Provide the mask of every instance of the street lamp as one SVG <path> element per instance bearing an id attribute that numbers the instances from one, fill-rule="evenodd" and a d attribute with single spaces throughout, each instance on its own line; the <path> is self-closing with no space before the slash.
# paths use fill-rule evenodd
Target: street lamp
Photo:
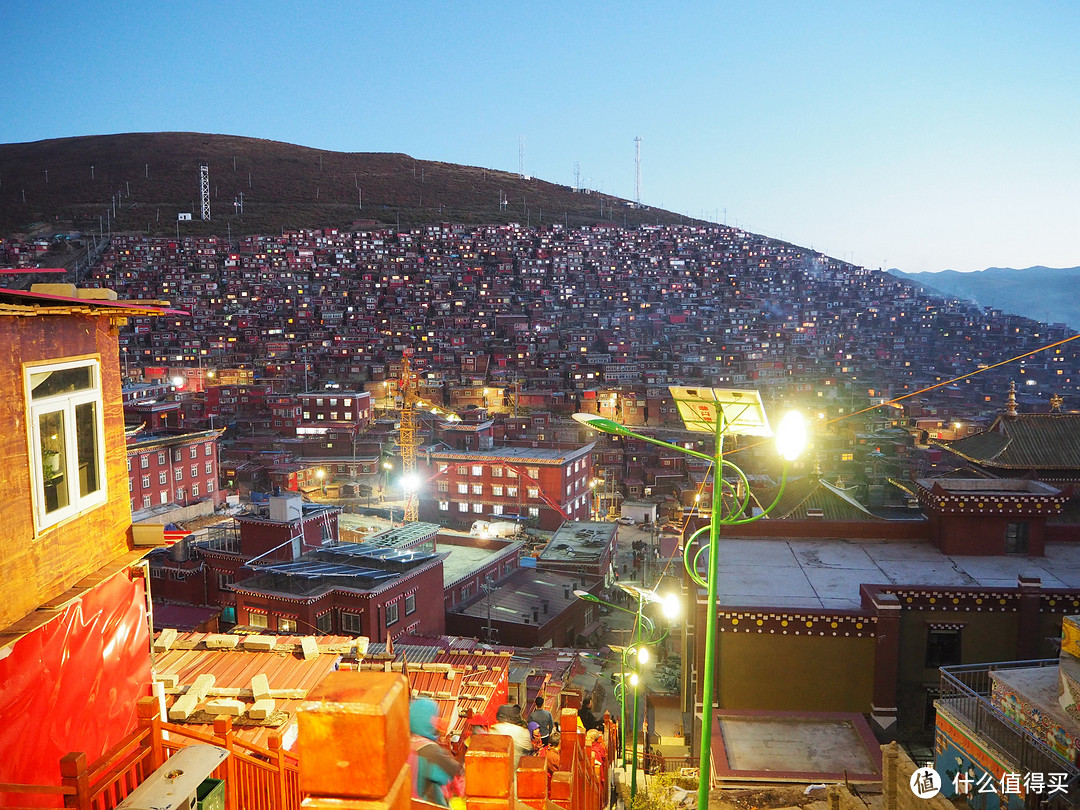
<path id="1" fill-rule="evenodd" d="M 321 486 L 322 495 L 326 496 L 325 471 L 321 468 L 316 471 L 317 480 L 318 479 Z"/>
<path id="2" fill-rule="evenodd" d="M 776 506 L 784 492 L 788 475 L 788 463 L 798 457 L 807 442 L 802 416 L 794 412 L 783 417 L 776 433 L 778 449 L 785 463 L 780 487 L 774 500 L 766 509 L 755 515 L 747 515 L 750 495 L 748 478 L 739 467 L 723 458 L 723 439 L 727 435 L 773 436 L 758 391 L 671 386 L 669 390 L 687 430 L 713 434 L 715 451 L 710 455 L 679 445 L 635 433 L 619 423 L 591 414 L 573 414 L 575 420 L 593 429 L 619 436 L 630 437 L 711 462 L 713 478 L 712 507 L 708 525 L 695 531 L 685 544 L 684 563 L 688 576 L 707 592 L 705 651 L 702 686 L 703 706 L 700 751 L 700 771 L 697 808 L 708 808 L 711 776 L 712 703 L 714 698 L 715 650 L 717 627 L 717 597 L 720 527 L 749 523 L 764 517 Z M 691 557 L 694 541 L 707 530 L 709 541 Z M 707 548 L 709 554 L 705 576 L 698 573 L 698 559 Z M 733 496 L 731 506 L 725 514 L 723 494 L 726 486 Z M 725 469 L 735 474 L 739 486 L 732 486 L 724 481 Z"/>
<path id="3" fill-rule="evenodd" d="M 618 587 L 637 600 L 637 610 L 631 610 L 605 601 L 585 590 L 575 590 L 574 595 L 580 599 L 606 606 L 635 616 L 635 624 L 631 643 L 624 647 L 612 645 L 611 650 L 621 653 L 620 728 L 622 735 L 622 748 L 621 757 L 624 769 L 626 764 L 627 722 L 625 699 L 627 682 L 634 688 L 633 707 L 629 738 L 632 748 L 630 797 L 632 806 L 636 791 L 638 760 L 639 697 L 637 690 L 639 675 L 635 669 L 627 678 L 627 660 L 632 655 L 637 657 L 637 670 L 649 662 L 650 655 L 648 645 L 658 644 L 667 634 L 667 628 L 658 634 L 657 628 L 651 618 L 643 613 L 645 604 L 660 604 L 663 615 L 670 620 L 676 618 L 680 611 L 680 604 L 677 596 L 673 594 L 662 596 L 653 589 L 647 589 L 631 583 L 619 582 Z M 648 637 L 642 638 L 642 628 L 647 629 Z"/>

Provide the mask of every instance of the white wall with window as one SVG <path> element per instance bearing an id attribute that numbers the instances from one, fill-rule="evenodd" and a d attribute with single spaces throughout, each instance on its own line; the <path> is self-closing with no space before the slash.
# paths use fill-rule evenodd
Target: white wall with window
<path id="1" fill-rule="evenodd" d="M 25 367 L 26 400 L 29 406 L 30 458 L 36 529 L 40 531 L 82 511 L 104 503 L 107 498 L 105 478 L 104 433 L 100 362 L 91 359 Z"/>

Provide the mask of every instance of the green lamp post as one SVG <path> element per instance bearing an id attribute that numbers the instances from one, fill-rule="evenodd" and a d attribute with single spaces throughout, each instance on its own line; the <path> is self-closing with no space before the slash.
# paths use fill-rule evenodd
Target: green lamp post
<path id="1" fill-rule="evenodd" d="M 774 508 L 782 496 L 787 481 L 788 463 L 801 454 L 806 442 L 804 422 L 797 412 L 786 414 L 776 434 L 778 449 L 785 462 L 781 485 L 772 504 L 756 515 L 747 515 L 750 493 L 749 483 L 744 472 L 731 462 L 723 459 L 723 438 L 728 435 L 773 436 L 758 391 L 749 390 L 673 387 L 669 389 L 687 431 L 711 433 L 714 439 L 714 453 L 710 455 L 679 445 L 636 433 L 615 421 L 591 414 L 573 414 L 574 419 L 590 428 L 613 435 L 634 438 L 710 462 L 713 470 L 712 504 L 709 524 L 697 530 L 685 543 L 684 562 L 688 576 L 707 592 L 705 651 L 702 681 L 703 710 L 700 740 L 700 770 L 697 807 L 707 810 L 711 783 L 711 745 L 716 653 L 719 540 L 721 527 L 745 524 L 763 518 Z M 733 472 L 742 486 L 733 488 L 723 480 L 725 471 Z M 692 555 L 693 543 L 708 529 L 708 545 L 703 545 Z M 732 488 L 732 505 L 724 511 L 724 487 Z M 699 557 L 708 550 L 707 567 L 703 576 L 699 571 Z"/>
<path id="2" fill-rule="evenodd" d="M 673 620 L 681 610 L 678 599 L 673 593 L 662 597 L 653 589 L 648 589 L 629 583 L 618 582 L 618 587 L 638 600 L 635 611 L 609 603 L 584 590 L 575 590 L 574 595 L 581 599 L 634 615 L 635 621 L 631 644 L 624 647 L 612 646 L 613 651 L 620 652 L 622 664 L 620 685 L 620 727 L 622 734 L 622 748 L 621 757 L 624 769 L 626 763 L 627 725 L 626 694 L 628 682 L 633 689 L 633 704 L 630 730 L 631 748 L 631 776 L 630 795 L 632 804 L 635 797 L 638 765 L 638 749 L 637 740 L 640 697 L 637 690 L 640 666 L 647 664 L 650 656 L 648 646 L 659 643 L 667 634 L 666 627 L 659 635 L 652 619 L 644 613 L 644 605 L 652 603 L 659 604 L 665 617 Z M 632 655 L 637 657 L 638 668 L 627 676 L 628 659 Z M 648 637 L 642 638 L 642 629 L 647 629 Z"/>

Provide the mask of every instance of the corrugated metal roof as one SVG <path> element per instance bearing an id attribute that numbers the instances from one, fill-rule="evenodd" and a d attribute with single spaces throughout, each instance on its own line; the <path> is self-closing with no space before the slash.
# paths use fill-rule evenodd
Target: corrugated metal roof
<path id="1" fill-rule="evenodd" d="M 265 675 L 271 690 L 296 690 L 288 697 L 276 697 L 275 711 L 283 713 L 282 723 L 276 726 L 246 725 L 243 718 L 233 720 L 237 736 L 247 742 L 266 747 L 271 736 L 280 735 L 287 738 L 287 732 L 295 723 L 295 712 L 309 690 L 316 686 L 328 672 L 333 671 L 341 657 L 350 649 L 361 651 L 366 647 L 367 639 L 363 637 L 337 636 L 316 636 L 319 654 L 306 660 L 300 652 L 301 636 L 274 636 L 278 646 L 268 652 L 240 648 L 223 650 L 206 648 L 205 639 L 211 634 L 181 633 L 170 650 L 154 653 L 154 671 L 159 676 L 170 674 L 177 676 L 178 688 L 166 690 L 166 704 L 169 708 L 199 675 L 208 674 L 214 677 L 215 685 L 207 699 L 212 699 L 216 690 L 241 690 L 236 698 L 249 704 L 254 701 L 250 691 L 252 678 L 259 674 Z M 213 717 L 206 718 L 205 712 L 195 715 L 196 721 L 182 721 L 181 725 L 208 733 L 212 733 Z"/>

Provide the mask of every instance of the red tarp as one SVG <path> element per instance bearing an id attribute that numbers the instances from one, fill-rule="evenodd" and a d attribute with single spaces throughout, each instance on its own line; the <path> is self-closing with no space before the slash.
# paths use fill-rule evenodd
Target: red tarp
<path id="1" fill-rule="evenodd" d="M 84 752 L 90 765 L 137 726 L 136 700 L 150 694 L 151 666 L 144 583 L 122 572 L 112 576 L 63 609 L 55 619 L 0 651 L 0 769 L 0 783 L 60 785 L 60 759 L 71 752 Z M 0 794 L 0 806 L 12 804 L 27 806 L 33 798 L 16 794 Z M 58 795 L 54 806 L 63 806 Z"/>

